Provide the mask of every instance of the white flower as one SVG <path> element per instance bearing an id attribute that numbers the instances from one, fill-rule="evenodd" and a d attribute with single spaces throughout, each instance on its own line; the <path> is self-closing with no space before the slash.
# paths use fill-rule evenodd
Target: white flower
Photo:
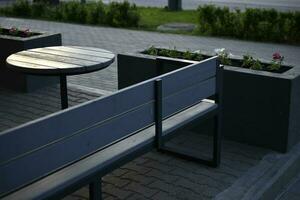
<path id="1" fill-rule="evenodd" d="M 227 53 L 226 49 L 224 48 L 216 48 L 218 49 L 214 49 L 214 52 L 218 55 L 222 55 Z"/>

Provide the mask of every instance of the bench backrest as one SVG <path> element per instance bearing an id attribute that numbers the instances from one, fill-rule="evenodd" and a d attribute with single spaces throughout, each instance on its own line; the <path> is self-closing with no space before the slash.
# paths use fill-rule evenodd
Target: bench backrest
<path id="1" fill-rule="evenodd" d="M 217 59 L 214 57 L 204 61 L 190 65 L 121 90 L 109 96 L 99 98 L 85 103 L 59 112 L 7 131 L 0 133 L 0 197 L 27 184 L 36 180 L 89 155 L 130 135 L 154 123 L 155 107 L 155 79 L 161 79 L 163 84 L 163 117 L 167 117 L 208 97 L 215 94 L 216 73 Z"/>

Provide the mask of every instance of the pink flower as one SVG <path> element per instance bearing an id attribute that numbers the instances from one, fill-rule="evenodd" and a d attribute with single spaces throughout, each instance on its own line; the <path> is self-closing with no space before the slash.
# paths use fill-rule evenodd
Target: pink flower
<path id="1" fill-rule="evenodd" d="M 23 35 L 26 36 L 30 36 L 30 30 L 29 29 L 25 29 L 23 32 Z"/>
<path id="2" fill-rule="evenodd" d="M 9 29 L 9 33 L 13 35 L 17 34 L 18 30 L 16 27 L 13 27 Z"/>
<path id="3" fill-rule="evenodd" d="M 282 57 L 279 52 L 275 52 L 273 55 L 273 59 L 276 60 L 281 60 L 282 58 Z"/>

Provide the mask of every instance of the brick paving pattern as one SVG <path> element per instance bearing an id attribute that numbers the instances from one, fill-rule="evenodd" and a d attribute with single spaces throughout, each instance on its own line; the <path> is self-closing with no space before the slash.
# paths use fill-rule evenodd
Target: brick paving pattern
<path id="1" fill-rule="evenodd" d="M 243 145 L 229 141 L 224 142 L 222 163 L 220 168 L 215 169 L 184 160 L 165 154 L 154 151 L 150 152 L 139 158 L 138 158 L 116 170 L 103 178 L 103 194 L 104 199 L 151 199 L 155 200 L 176 199 L 183 199 L 200 200 L 213 199 L 216 195 L 224 190 L 231 185 L 249 169 L 257 164 L 268 151 L 263 149 Z M 189 137 L 177 138 L 171 142 L 182 144 L 182 141 L 185 141 L 185 145 L 201 154 L 211 147 L 208 143 L 207 136 L 200 135 L 194 132 L 187 131 L 182 134 L 187 134 Z M 73 199 L 88 199 L 88 189 L 86 187 L 65 198 L 66 200 Z"/>
<path id="2" fill-rule="evenodd" d="M 278 200 L 299 200 L 300 198 L 300 172 L 291 182 L 291 183 L 286 189 L 277 199 Z"/>

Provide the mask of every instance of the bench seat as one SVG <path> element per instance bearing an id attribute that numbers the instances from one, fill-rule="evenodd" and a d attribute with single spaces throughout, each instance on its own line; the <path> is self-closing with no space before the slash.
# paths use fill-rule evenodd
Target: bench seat
<path id="1" fill-rule="evenodd" d="M 107 146 L 92 154 L 51 174 L 20 189 L 11 194 L 4 197 L 5 200 L 16 199 L 20 200 L 23 199 L 56 199 L 64 196 L 65 193 L 71 193 L 84 186 L 89 184 L 94 177 L 101 177 L 131 160 L 155 148 L 155 126 L 153 125 L 145 129 L 139 131 L 124 139 L 122 139 L 108 146 Z M 199 118 L 204 118 L 214 113 L 218 108 L 217 104 L 204 100 L 168 118 L 163 121 L 163 137 L 169 137 L 179 129 L 185 127 L 195 120 L 199 120 Z"/>

